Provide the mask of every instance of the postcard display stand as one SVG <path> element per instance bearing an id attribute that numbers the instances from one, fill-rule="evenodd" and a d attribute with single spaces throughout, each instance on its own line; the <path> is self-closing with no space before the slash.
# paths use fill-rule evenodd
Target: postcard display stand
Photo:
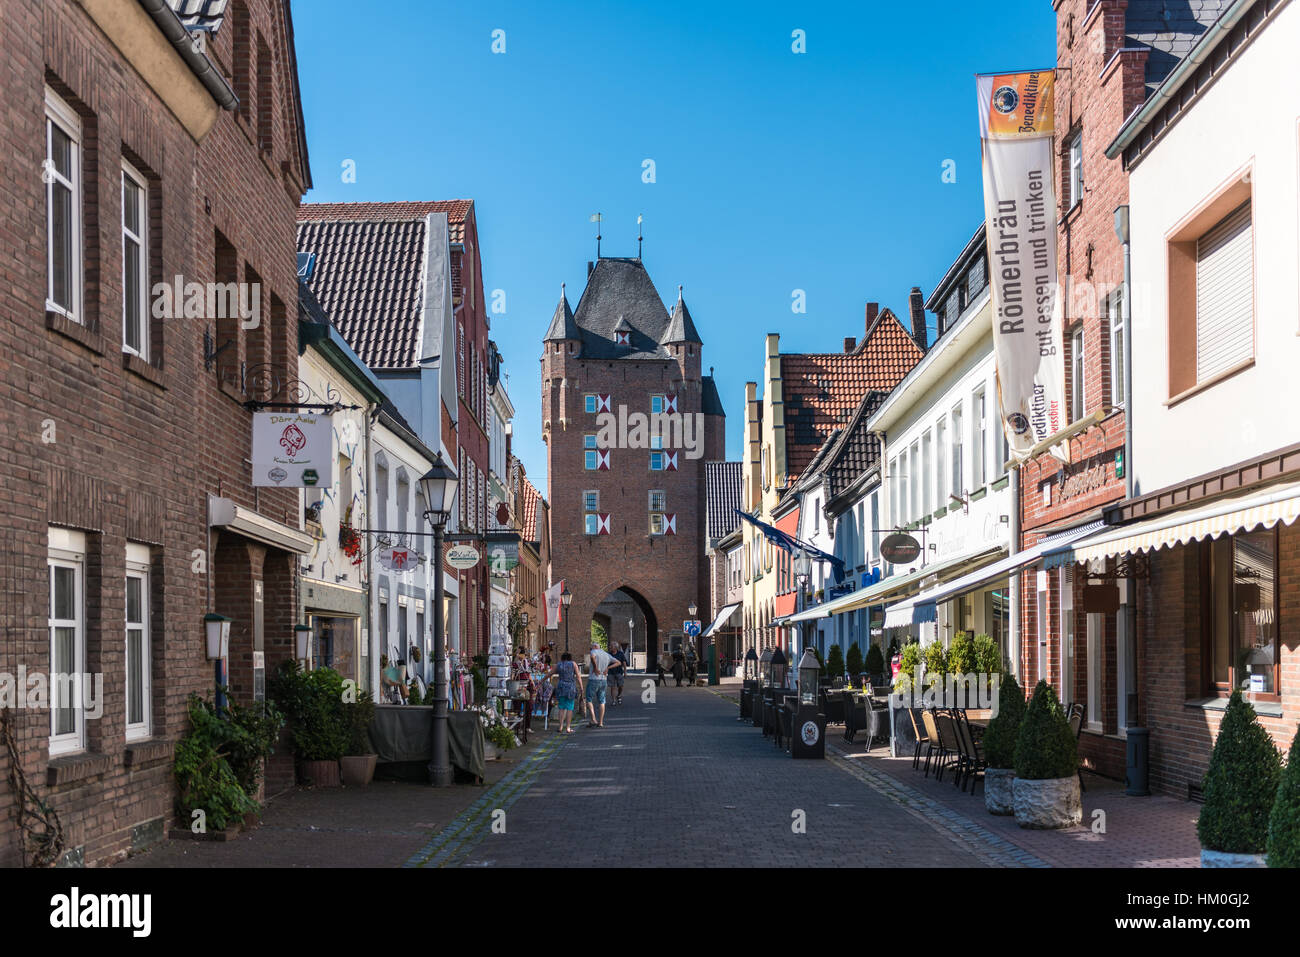
<path id="1" fill-rule="evenodd" d="M 510 659 L 507 643 L 502 638 L 494 638 L 489 645 L 487 691 L 488 698 L 506 697 L 506 683 L 510 676 Z"/>

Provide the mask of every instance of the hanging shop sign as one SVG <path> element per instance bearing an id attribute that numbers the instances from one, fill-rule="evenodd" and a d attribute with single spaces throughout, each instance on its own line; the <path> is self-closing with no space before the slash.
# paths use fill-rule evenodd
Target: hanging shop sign
<path id="1" fill-rule="evenodd" d="M 1064 374 L 1061 315 L 1063 302 L 1057 287 L 1054 128 L 1054 70 L 977 76 L 986 223 L 987 273 L 991 289 L 997 382 L 1002 421 L 1012 460 L 1026 460 L 1034 447 L 1064 428 Z"/>
<path id="2" fill-rule="evenodd" d="M 390 571 L 404 572 L 418 564 L 419 556 L 414 550 L 404 546 L 387 546 L 378 550 L 378 559 L 381 566 Z"/>
<path id="3" fill-rule="evenodd" d="M 333 486 L 336 455 L 334 433 L 330 415 L 306 412 L 254 412 L 253 417 L 252 460 L 252 485 L 257 486 L 302 487 L 320 487 L 329 488 Z"/>
<path id="4" fill-rule="evenodd" d="M 916 560 L 921 551 L 920 543 L 913 537 L 904 533 L 895 533 L 888 536 L 881 542 L 880 553 L 883 558 L 892 564 L 907 564 Z"/>
<path id="5" fill-rule="evenodd" d="M 466 570 L 474 567 L 478 564 L 480 557 L 478 552 L 473 546 L 462 544 L 448 549 L 446 553 L 446 561 L 454 568 L 461 570 Z"/>

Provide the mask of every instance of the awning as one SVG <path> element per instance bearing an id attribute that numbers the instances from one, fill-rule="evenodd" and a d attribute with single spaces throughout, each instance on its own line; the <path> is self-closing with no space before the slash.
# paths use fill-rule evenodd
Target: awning
<path id="1" fill-rule="evenodd" d="M 708 626 L 702 634 L 702 637 L 707 637 L 711 635 L 726 622 L 740 606 L 740 603 L 732 603 L 723 607 L 715 618 Z"/>
<path id="2" fill-rule="evenodd" d="M 886 610 L 884 627 L 889 628 L 937 620 L 937 604 L 974 590 L 1039 560 L 1047 551 L 1063 548 L 1105 526 L 1101 521 L 1094 522 L 1045 538 L 1030 548 L 1005 557 L 951 581 L 893 605 Z"/>
<path id="3" fill-rule="evenodd" d="M 315 545 L 315 539 L 308 533 L 260 514 L 256 511 L 239 505 L 230 499 L 209 494 L 209 526 L 237 533 L 245 537 L 282 550 L 302 555 L 309 554 Z"/>
<path id="4" fill-rule="evenodd" d="M 805 610 L 773 624 L 795 624 L 803 621 L 819 619 L 879 604 L 908 590 L 931 576 L 957 573 L 974 562 L 986 562 L 1001 551 L 1000 547 L 986 548 L 927 565 L 911 573 L 892 576 L 870 587 L 858 590 Z"/>
<path id="5" fill-rule="evenodd" d="M 1300 483 L 1288 483 L 1223 499 L 1208 505 L 1174 511 L 1159 517 L 1127 525 L 1107 527 L 1069 546 L 1046 553 L 1044 559 L 1045 567 L 1050 568 L 1061 565 L 1166 548 L 1244 531 L 1260 526 L 1271 528 L 1279 522 L 1291 526 L 1300 515 Z"/>

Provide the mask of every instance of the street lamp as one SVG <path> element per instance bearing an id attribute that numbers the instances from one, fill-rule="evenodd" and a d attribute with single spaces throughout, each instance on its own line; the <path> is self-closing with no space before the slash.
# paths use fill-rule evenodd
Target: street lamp
<path id="1" fill-rule="evenodd" d="M 440 453 L 436 456 L 432 468 L 418 481 L 427 507 L 425 516 L 433 527 L 434 583 L 433 615 L 434 663 L 434 702 L 432 738 L 433 755 L 428 769 L 433 787 L 446 787 L 454 783 L 449 758 L 448 735 L 448 694 L 444 626 L 442 611 L 444 603 L 444 574 L 442 564 L 443 530 L 450 516 L 458 485 L 457 473 L 446 464 Z"/>
<path id="2" fill-rule="evenodd" d="M 759 677 L 759 659 L 754 648 L 751 646 L 747 651 L 744 658 L 744 679 L 748 681 L 758 681 Z"/>
<path id="3" fill-rule="evenodd" d="M 792 564 L 794 573 L 799 584 L 797 602 L 800 612 L 804 607 L 807 585 L 811 578 L 813 561 L 811 555 L 801 549 L 794 552 Z M 804 622 L 799 622 L 798 627 L 799 643 L 801 647 L 805 644 L 804 639 Z"/>
<path id="4" fill-rule="evenodd" d="M 629 637 L 628 650 L 628 654 L 629 668 L 634 660 L 634 634 L 635 618 L 631 616 L 628 620 Z"/>
<path id="5" fill-rule="evenodd" d="M 565 610 L 564 614 L 566 638 L 565 649 L 567 654 L 569 651 L 569 609 L 571 605 L 573 596 L 566 583 L 560 597 Z"/>
<path id="6" fill-rule="evenodd" d="M 311 644 L 314 632 L 310 625 L 301 624 L 294 626 L 296 658 L 305 663 L 310 655 Z"/>
<path id="7" fill-rule="evenodd" d="M 209 613 L 204 616 L 207 658 L 214 663 L 215 698 L 216 707 L 219 713 L 224 710 L 225 700 L 223 689 L 226 684 L 225 660 L 228 656 L 230 631 L 232 619 L 215 613 Z"/>
<path id="8" fill-rule="evenodd" d="M 784 688 L 785 684 L 788 661 L 779 645 L 773 652 L 770 664 L 770 670 L 772 678 L 772 686 L 776 688 Z"/>

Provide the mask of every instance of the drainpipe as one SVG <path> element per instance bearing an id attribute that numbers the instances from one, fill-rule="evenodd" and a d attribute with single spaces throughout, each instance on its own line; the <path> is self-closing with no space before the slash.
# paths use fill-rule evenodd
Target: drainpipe
<path id="1" fill-rule="evenodd" d="M 1022 673 L 1021 618 L 1021 578 L 1018 570 L 1014 569 L 1010 572 L 1009 585 L 1009 609 L 1010 615 L 1009 642 L 1011 650 L 1011 667 L 1013 675 L 1019 680 Z M 1009 520 L 1009 555 L 1015 555 L 1020 550 L 1021 528 L 1021 470 L 1018 464 L 1010 468 L 1010 493 L 1011 504 Z"/>
<path id="2" fill-rule="evenodd" d="M 193 38 L 166 0 L 139 0 L 140 5 L 151 18 L 189 68 L 200 81 L 222 109 L 233 112 L 239 107 L 239 100 L 235 92 L 215 68 L 204 52 L 196 50 Z"/>
<path id="3" fill-rule="evenodd" d="M 1124 460 L 1125 499 L 1132 500 L 1135 488 L 1132 453 L 1133 411 L 1132 374 L 1133 324 L 1132 317 L 1130 207 L 1126 204 L 1117 207 L 1114 213 L 1114 228 L 1123 250 L 1123 293 L 1120 307 L 1124 326 L 1123 369 L 1125 404 Z M 1126 603 L 1124 609 L 1128 639 L 1126 653 L 1127 678 L 1132 688 L 1137 688 L 1136 615 L 1136 582 L 1131 566 L 1125 584 Z M 1138 693 L 1125 690 L 1125 718 L 1127 727 L 1137 726 Z"/>

